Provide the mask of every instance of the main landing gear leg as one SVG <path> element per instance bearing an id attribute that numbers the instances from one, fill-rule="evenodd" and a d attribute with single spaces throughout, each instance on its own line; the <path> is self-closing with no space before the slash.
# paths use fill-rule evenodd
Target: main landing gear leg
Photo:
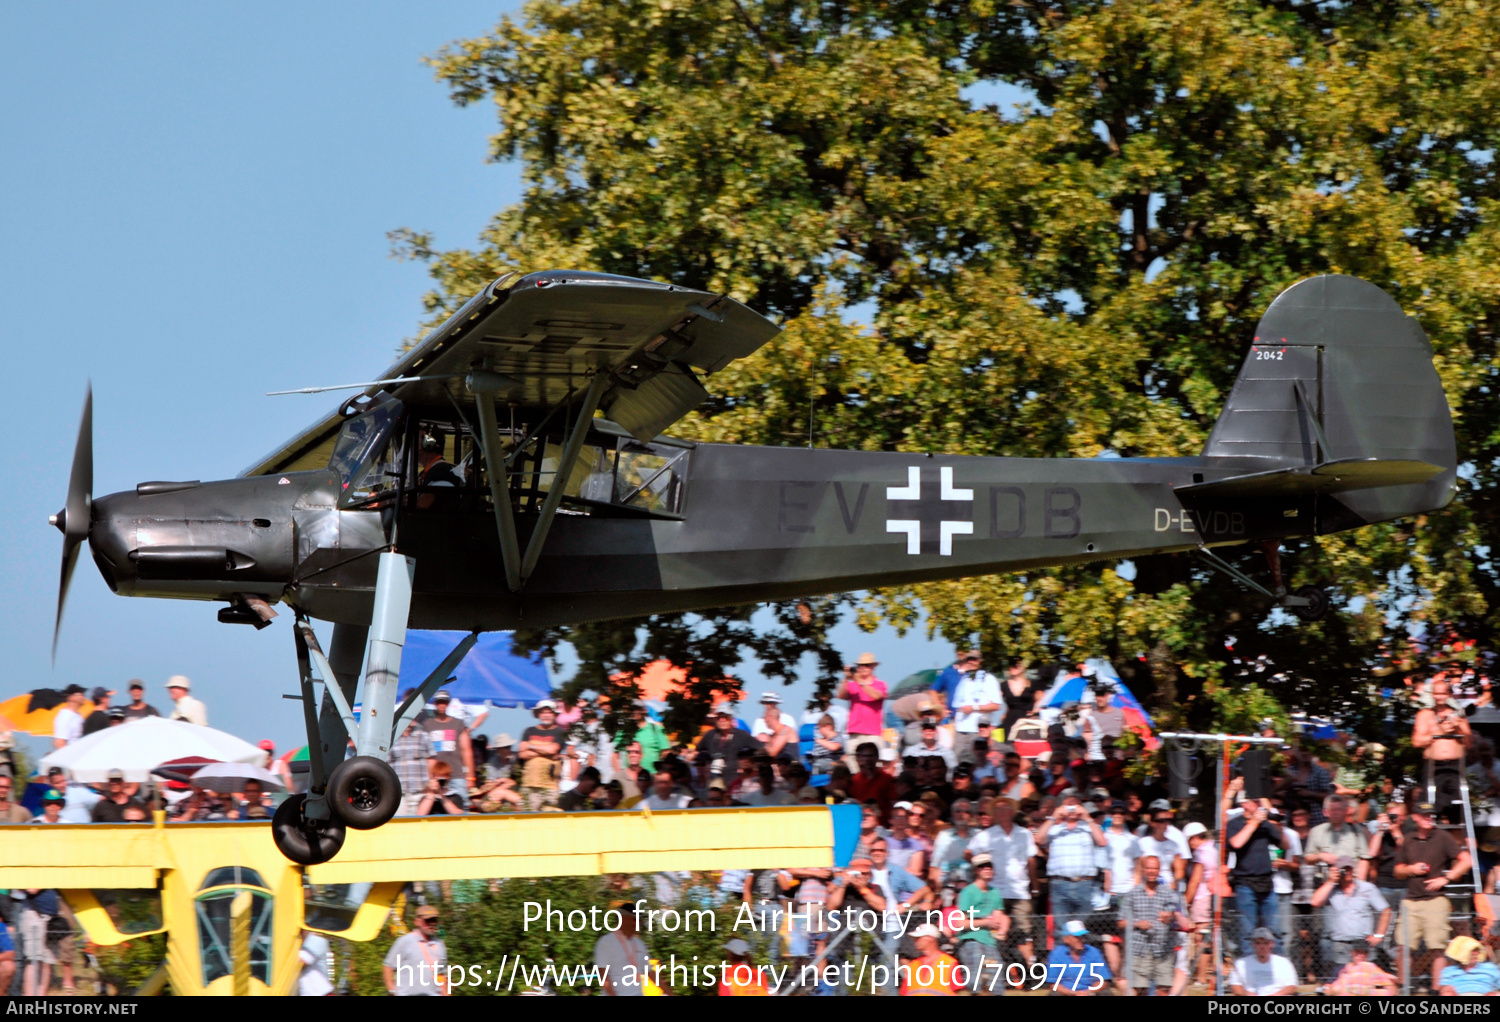
<path id="1" fill-rule="evenodd" d="M 401 658 L 410 606 L 415 561 L 390 551 L 380 556 L 367 656 L 362 718 L 356 724 L 342 679 L 323 654 L 309 623 L 300 617 L 295 628 L 306 726 L 309 740 L 310 792 L 283 801 L 273 820 L 273 836 L 279 849 L 292 861 L 312 866 L 334 857 L 344 841 L 345 826 L 369 830 L 390 820 L 401 804 L 400 782 L 387 760 L 392 740 Z M 325 682 L 325 701 L 330 701 L 338 720 L 319 723 L 314 708 L 311 669 L 314 665 Z M 325 770 L 325 763 L 342 759 L 344 744 L 325 750 L 339 729 L 355 738 L 355 757 Z M 335 655 L 344 659 L 352 634 L 335 631 Z"/>
<path id="2" fill-rule="evenodd" d="M 338 765 L 329 776 L 329 800 L 343 820 L 354 829 L 372 829 L 386 823 L 400 809 L 402 788 L 388 760 L 391 747 L 402 656 L 410 610 L 415 561 L 391 550 L 380 555 L 374 606 L 367 653 L 362 713 L 355 738 L 355 757 Z"/>
<path id="3" fill-rule="evenodd" d="M 1246 587 L 1271 599 L 1303 621 L 1315 621 L 1325 617 L 1330 607 L 1328 593 L 1322 588 L 1310 585 L 1301 587 L 1294 593 L 1289 593 L 1283 583 L 1279 552 L 1279 541 L 1266 541 L 1262 545 L 1275 586 L 1275 591 L 1266 588 L 1205 546 L 1199 548 L 1199 552 L 1210 565 Z"/>

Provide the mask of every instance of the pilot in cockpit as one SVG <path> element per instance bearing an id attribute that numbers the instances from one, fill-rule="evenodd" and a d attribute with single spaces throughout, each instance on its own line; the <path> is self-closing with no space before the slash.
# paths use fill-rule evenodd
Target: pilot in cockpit
<path id="1" fill-rule="evenodd" d="M 420 491 L 416 498 L 416 507 L 421 510 L 457 511 L 462 481 L 453 465 L 443 457 L 444 443 L 443 435 L 435 430 L 423 428 L 418 442 L 417 459 L 420 470 L 417 482 Z"/>

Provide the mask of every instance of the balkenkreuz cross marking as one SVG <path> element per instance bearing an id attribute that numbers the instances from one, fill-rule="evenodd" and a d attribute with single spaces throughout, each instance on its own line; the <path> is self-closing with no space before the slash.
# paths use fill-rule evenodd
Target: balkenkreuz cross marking
<path id="1" fill-rule="evenodd" d="M 905 533 L 907 537 L 907 552 L 911 555 L 935 552 L 943 556 L 951 556 L 953 535 L 973 535 L 973 489 L 955 489 L 952 467 L 941 467 L 939 471 L 939 491 L 936 498 L 922 499 L 921 467 L 908 467 L 908 482 L 906 486 L 889 486 L 886 491 L 888 517 L 886 527 L 888 533 Z"/>

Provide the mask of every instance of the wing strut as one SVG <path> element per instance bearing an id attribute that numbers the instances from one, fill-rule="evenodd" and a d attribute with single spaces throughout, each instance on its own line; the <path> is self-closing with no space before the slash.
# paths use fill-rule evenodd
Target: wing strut
<path id="1" fill-rule="evenodd" d="M 579 456 L 591 422 L 610 378 L 607 373 L 597 372 L 591 380 L 574 426 L 568 438 L 535 527 L 530 537 L 520 571 L 522 583 L 530 576 L 539 558 L 564 494 L 565 485 Z"/>
<path id="2" fill-rule="evenodd" d="M 469 387 L 475 396 L 485 460 L 500 543 L 507 588 L 512 592 L 519 591 L 521 584 L 521 559 L 507 477 L 507 463 L 500 445 L 496 406 L 496 392 L 505 388 L 501 379 L 492 374 L 472 373 L 469 378 Z"/>
<path id="3" fill-rule="evenodd" d="M 397 710 L 392 739 L 399 738 L 409 724 L 453 673 L 479 639 L 480 633 L 475 631 L 467 635 L 430 674 L 420 687 L 412 691 Z"/>

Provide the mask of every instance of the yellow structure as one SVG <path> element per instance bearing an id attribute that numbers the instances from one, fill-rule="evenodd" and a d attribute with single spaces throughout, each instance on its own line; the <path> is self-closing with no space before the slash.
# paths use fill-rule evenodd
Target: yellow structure
<path id="1" fill-rule="evenodd" d="M 255 995 L 292 993 L 301 966 L 297 954 L 303 927 L 354 940 L 374 939 L 402 885 L 409 881 L 746 868 L 833 866 L 837 807 L 799 806 L 780 808 L 700 809 L 670 812 L 556 813 L 396 819 L 372 831 L 352 831 L 336 860 L 302 868 L 284 859 L 273 843 L 268 822 L 162 824 L 12 826 L 0 830 L 0 888 L 61 888 L 93 943 L 109 945 L 150 933 L 167 932 L 167 973 L 175 994 L 230 994 L 239 982 Z M 307 899 L 304 877 L 310 885 L 357 885 L 357 896 L 345 911 L 322 911 Z M 160 893 L 160 918 L 130 922 L 121 897 L 129 891 Z M 242 920 L 248 956 L 235 956 L 235 919 Z M 839 829 L 858 826 L 857 810 Z"/>

